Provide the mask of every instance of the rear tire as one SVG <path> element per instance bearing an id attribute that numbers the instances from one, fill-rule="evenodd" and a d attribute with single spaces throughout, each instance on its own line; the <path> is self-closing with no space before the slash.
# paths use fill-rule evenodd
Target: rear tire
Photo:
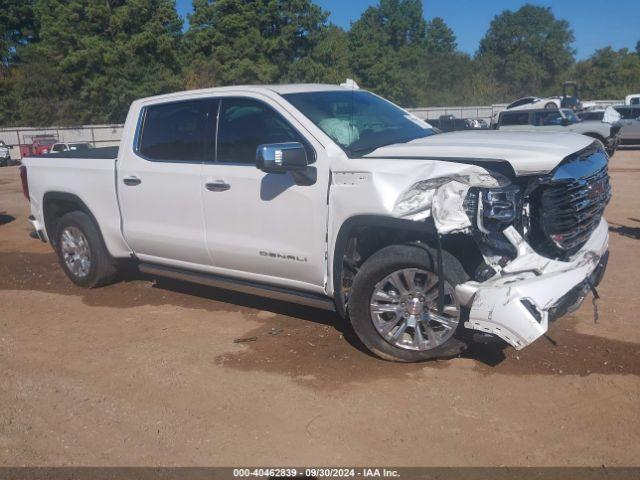
<path id="1" fill-rule="evenodd" d="M 552 102 L 549 102 L 545 104 L 544 108 L 547 109 L 558 109 L 558 107 L 556 103 Z"/>
<path id="2" fill-rule="evenodd" d="M 56 236 L 56 250 L 60 264 L 70 280 L 77 285 L 86 288 L 94 288 L 110 283 L 116 277 L 116 268 L 113 260 L 107 250 L 99 230 L 88 215 L 79 211 L 75 211 L 66 214 L 58 221 Z"/>
<path id="3" fill-rule="evenodd" d="M 365 346 L 376 355 L 386 360 L 401 362 L 416 362 L 436 358 L 451 358 L 465 350 L 467 345 L 463 340 L 464 322 L 468 313 L 459 303 L 455 295 L 455 287 L 469 279 L 459 261 L 443 250 L 443 267 L 445 286 L 445 309 L 441 317 L 437 313 L 438 282 L 435 250 L 423 245 L 392 245 L 377 252 L 364 263 L 354 278 L 348 309 L 353 329 Z"/>

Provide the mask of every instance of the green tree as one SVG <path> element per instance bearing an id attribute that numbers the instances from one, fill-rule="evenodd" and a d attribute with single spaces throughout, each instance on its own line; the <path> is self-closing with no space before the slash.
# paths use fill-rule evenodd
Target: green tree
<path id="1" fill-rule="evenodd" d="M 419 67 L 424 55 L 426 23 L 423 17 L 422 4 L 419 0 L 381 0 L 378 5 L 367 8 L 359 19 L 352 25 L 349 35 L 350 64 L 358 81 L 365 87 L 404 105 L 413 105 L 418 97 L 422 81 Z"/>
<path id="2" fill-rule="evenodd" d="M 176 12 L 174 2 L 167 0 L 38 0 L 35 6 L 35 19 L 40 28 L 38 41 L 17 49 L 22 59 L 16 70 L 18 94 L 23 121 L 34 124 L 101 122 L 122 122 L 133 99 L 179 89 L 181 81 L 178 56 L 182 22 Z"/>
<path id="3" fill-rule="evenodd" d="M 427 53 L 434 54 L 444 54 L 456 52 L 457 46 L 456 37 L 453 31 L 445 22 L 441 17 L 435 17 L 426 24 L 426 33 L 425 46 Z"/>
<path id="4" fill-rule="evenodd" d="M 582 98 L 613 99 L 620 99 L 632 92 L 640 91 L 640 57 L 627 49 L 623 49 L 616 51 L 609 47 L 597 51 L 587 59 L 576 64 L 573 71 L 573 77 L 581 80 L 581 94 Z"/>
<path id="5" fill-rule="evenodd" d="M 636 54 L 640 55 L 640 41 L 638 41 L 635 48 Z"/>
<path id="6" fill-rule="evenodd" d="M 543 7 L 527 4 L 516 11 L 504 11 L 493 19 L 485 36 L 481 41 L 477 56 L 478 60 L 487 66 L 500 87 L 504 88 L 513 96 L 549 94 L 557 91 L 561 82 L 565 77 L 566 71 L 574 62 L 574 52 L 571 47 L 574 37 L 568 23 L 564 20 L 557 20 L 549 7 Z"/>
<path id="7" fill-rule="evenodd" d="M 348 39 L 347 32 L 334 25 L 330 25 L 316 34 L 318 38 L 313 40 L 313 47 L 307 56 L 301 58 L 291 65 L 287 80 L 293 82 L 330 83 L 340 83 L 352 75 L 349 64 L 348 49 Z"/>
<path id="8" fill-rule="evenodd" d="M 286 81 L 301 74 L 296 62 L 303 61 L 312 72 L 311 77 L 322 76 L 321 68 L 312 59 L 323 55 L 330 60 L 322 50 L 323 35 L 331 35 L 325 42 L 340 41 L 338 31 L 327 27 L 327 13 L 309 0 L 194 0 L 193 12 L 189 17 L 190 26 L 184 37 L 185 58 L 188 63 L 186 82 L 188 86 L 207 86 L 250 83 L 269 83 Z"/>
<path id="9" fill-rule="evenodd" d="M 0 76 L 15 61 L 16 49 L 20 46 L 25 44 L 35 39 L 37 35 L 34 12 L 34 0 L 0 0 Z"/>

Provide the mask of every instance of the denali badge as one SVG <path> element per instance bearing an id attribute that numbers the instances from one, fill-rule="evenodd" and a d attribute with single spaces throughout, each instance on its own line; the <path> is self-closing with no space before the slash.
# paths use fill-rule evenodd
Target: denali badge
<path id="1" fill-rule="evenodd" d="M 300 257 L 295 255 L 291 255 L 271 252 L 263 251 L 259 252 L 261 256 L 269 257 L 279 259 L 292 260 L 300 262 L 307 262 L 307 258 L 305 257 Z"/>

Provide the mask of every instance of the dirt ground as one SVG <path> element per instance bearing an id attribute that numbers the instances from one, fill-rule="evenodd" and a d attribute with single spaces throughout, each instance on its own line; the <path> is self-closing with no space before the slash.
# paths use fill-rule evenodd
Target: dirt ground
<path id="1" fill-rule="evenodd" d="M 477 348 L 454 360 L 405 365 L 383 362 L 368 355 L 337 316 L 325 312 L 199 286 L 133 276 L 103 289 L 84 290 L 71 285 L 58 266 L 49 246 L 29 237 L 28 206 L 20 190 L 16 167 L 0 168 L 0 465 L 211 465 L 215 466 L 356 465 L 425 466 L 474 465 L 544 466 L 549 465 L 640 465 L 640 294 L 638 290 L 640 257 L 640 150 L 621 150 L 610 162 L 615 195 L 606 213 L 610 224 L 611 261 L 600 290 L 600 323 L 594 324 L 591 301 L 553 325 L 548 335 L 523 351 Z M 233 343 L 240 338 L 254 341 Z"/>

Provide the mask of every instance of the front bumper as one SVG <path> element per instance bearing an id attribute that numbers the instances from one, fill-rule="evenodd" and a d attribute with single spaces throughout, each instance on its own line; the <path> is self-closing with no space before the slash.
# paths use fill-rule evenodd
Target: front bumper
<path id="1" fill-rule="evenodd" d="M 498 336 L 518 350 L 530 344 L 547 331 L 549 322 L 578 306 L 586 294 L 589 282 L 596 284 L 600 282 L 608 257 L 608 224 L 603 218 L 585 245 L 567 261 L 558 261 L 541 256 L 532 249 L 512 226 L 503 232 L 518 251 L 517 257 L 492 278 L 482 283 L 470 281 L 456 287 L 457 296 L 470 310 L 469 319 L 465 324 L 466 328 Z"/>

